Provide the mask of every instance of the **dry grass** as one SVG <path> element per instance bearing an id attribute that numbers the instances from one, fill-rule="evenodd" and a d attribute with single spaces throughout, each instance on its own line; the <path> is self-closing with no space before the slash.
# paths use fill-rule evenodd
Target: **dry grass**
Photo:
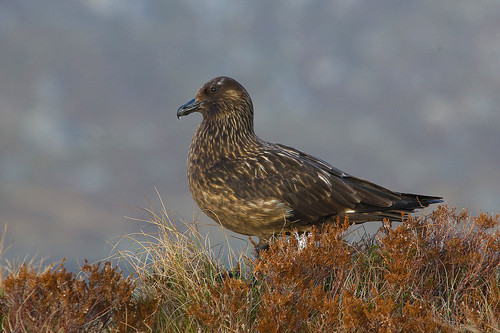
<path id="1" fill-rule="evenodd" d="M 7 332 L 69 332 L 92 331 L 127 332 L 441 332 L 500 332 L 500 299 L 499 282 L 500 250 L 499 217 L 483 214 L 472 217 L 466 212 L 441 206 L 429 216 L 405 217 L 404 223 L 393 225 L 386 221 L 378 234 L 355 242 L 348 242 L 348 221 L 313 232 L 301 243 L 294 237 L 282 237 L 275 240 L 259 260 L 248 258 L 242 253 L 216 254 L 207 237 L 199 233 L 196 224 L 183 222 L 179 229 L 164 207 L 159 213 L 147 209 L 145 219 L 156 226 L 158 233 L 130 235 L 121 240 L 130 244 L 127 250 L 118 253 L 134 274 L 126 279 L 110 264 L 84 266 L 85 280 L 65 271 L 63 266 L 36 271 L 25 264 L 3 276 L 3 292 L 0 299 L 3 330 Z"/>
<path id="2" fill-rule="evenodd" d="M 125 259 L 132 271 L 136 274 L 138 286 L 137 292 L 146 297 L 155 299 L 158 303 L 156 314 L 157 320 L 155 330 L 161 332 L 197 332 L 200 324 L 190 312 L 192 304 L 202 302 L 209 290 L 223 280 L 225 276 L 241 276 L 243 271 L 239 264 L 244 262 L 243 254 L 230 251 L 228 255 L 224 257 L 217 255 L 209 240 L 207 235 L 203 235 L 198 231 L 197 224 L 180 221 L 181 225 L 176 225 L 176 221 L 168 212 L 162 202 L 162 209 L 158 214 L 150 209 L 144 211 L 146 217 L 137 221 L 150 223 L 158 229 L 158 233 L 153 234 L 144 232 L 126 237 L 121 241 L 128 241 L 130 245 L 128 251 L 119 251 L 119 256 Z"/>

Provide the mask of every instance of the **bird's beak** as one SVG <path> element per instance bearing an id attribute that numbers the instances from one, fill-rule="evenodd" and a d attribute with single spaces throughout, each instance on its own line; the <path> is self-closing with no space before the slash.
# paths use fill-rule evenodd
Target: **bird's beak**
<path id="1" fill-rule="evenodd" d="M 193 99 L 181 106 L 179 108 L 177 111 L 177 116 L 179 119 L 183 116 L 185 116 L 189 114 L 198 110 L 203 103 L 204 102 L 196 102 L 196 99 Z"/>

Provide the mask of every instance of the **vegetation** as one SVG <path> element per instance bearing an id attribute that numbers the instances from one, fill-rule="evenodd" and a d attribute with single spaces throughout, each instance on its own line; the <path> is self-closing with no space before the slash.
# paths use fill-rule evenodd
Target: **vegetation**
<path id="1" fill-rule="evenodd" d="M 132 242 L 129 250 L 119 253 L 135 274 L 127 278 L 108 262 L 104 264 L 85 264 L 78 275 L 66 271 L 63 265 L 37 269 L 25 263 L 7 271 L 3 266 L 0 302 L 1 327 L 6 332 L 300 332 L 480 332 L 500 330 L 500 249 L 499 216 L 480 214 L 472 217 L 466 212 L 442 206 L 428 216 L 407 216 L 402 224 L 393 225 L 386 220 L 377 234 L 357 241 L 349 241 L 349 221 L 314 231 L 306 237 L 283 237 L 276 239 L 258 260 L 247 257 L 244 253 L 230 253 L 226 256 L 217 255 L 207 238 L 199 233 L 195 224 L 184 223 L 188 231 L 180 231 L 164 209 L 159 214 L 148 210 L 148 220 L 158 226 L 158 234 L 130 235 L 123 239 Z"/>

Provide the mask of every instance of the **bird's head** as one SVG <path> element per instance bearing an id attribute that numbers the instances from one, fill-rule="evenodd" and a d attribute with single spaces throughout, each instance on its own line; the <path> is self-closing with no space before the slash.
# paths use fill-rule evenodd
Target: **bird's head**
<path id="1" fill-rule="evenodd" d="M 213 79 L 204 84 L 202 88 L 197 93 L 195 98 L 180 107 L 177 111 L 177 117 L 180 118 L 194 112 L 199 112 L 203 115 L 204 119 L 224 118 L 234 116 L 253 119 L 253 108 L 251 99 L 247 91 L 242 85 L 232 78 L 221 76 Z"/>

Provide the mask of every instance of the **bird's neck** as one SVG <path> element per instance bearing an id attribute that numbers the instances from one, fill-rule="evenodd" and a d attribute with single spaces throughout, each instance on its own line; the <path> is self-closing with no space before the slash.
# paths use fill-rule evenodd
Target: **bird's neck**
<path id="1" fill-rule="evenodd" d="M 241 156 L 254 150 L 261 142 L 259 138 L 255 135 L 253 127 L 253 119 L 244 119 L 229 118 L 221 119 L 218 118 L 214 119 L 204 119 L 197 129 L 192 141 L 189 154 L 191 158 L 196 156 L 197 159 L 202 159 L 205 164 L 216 163 L 221 160 Z"/>

